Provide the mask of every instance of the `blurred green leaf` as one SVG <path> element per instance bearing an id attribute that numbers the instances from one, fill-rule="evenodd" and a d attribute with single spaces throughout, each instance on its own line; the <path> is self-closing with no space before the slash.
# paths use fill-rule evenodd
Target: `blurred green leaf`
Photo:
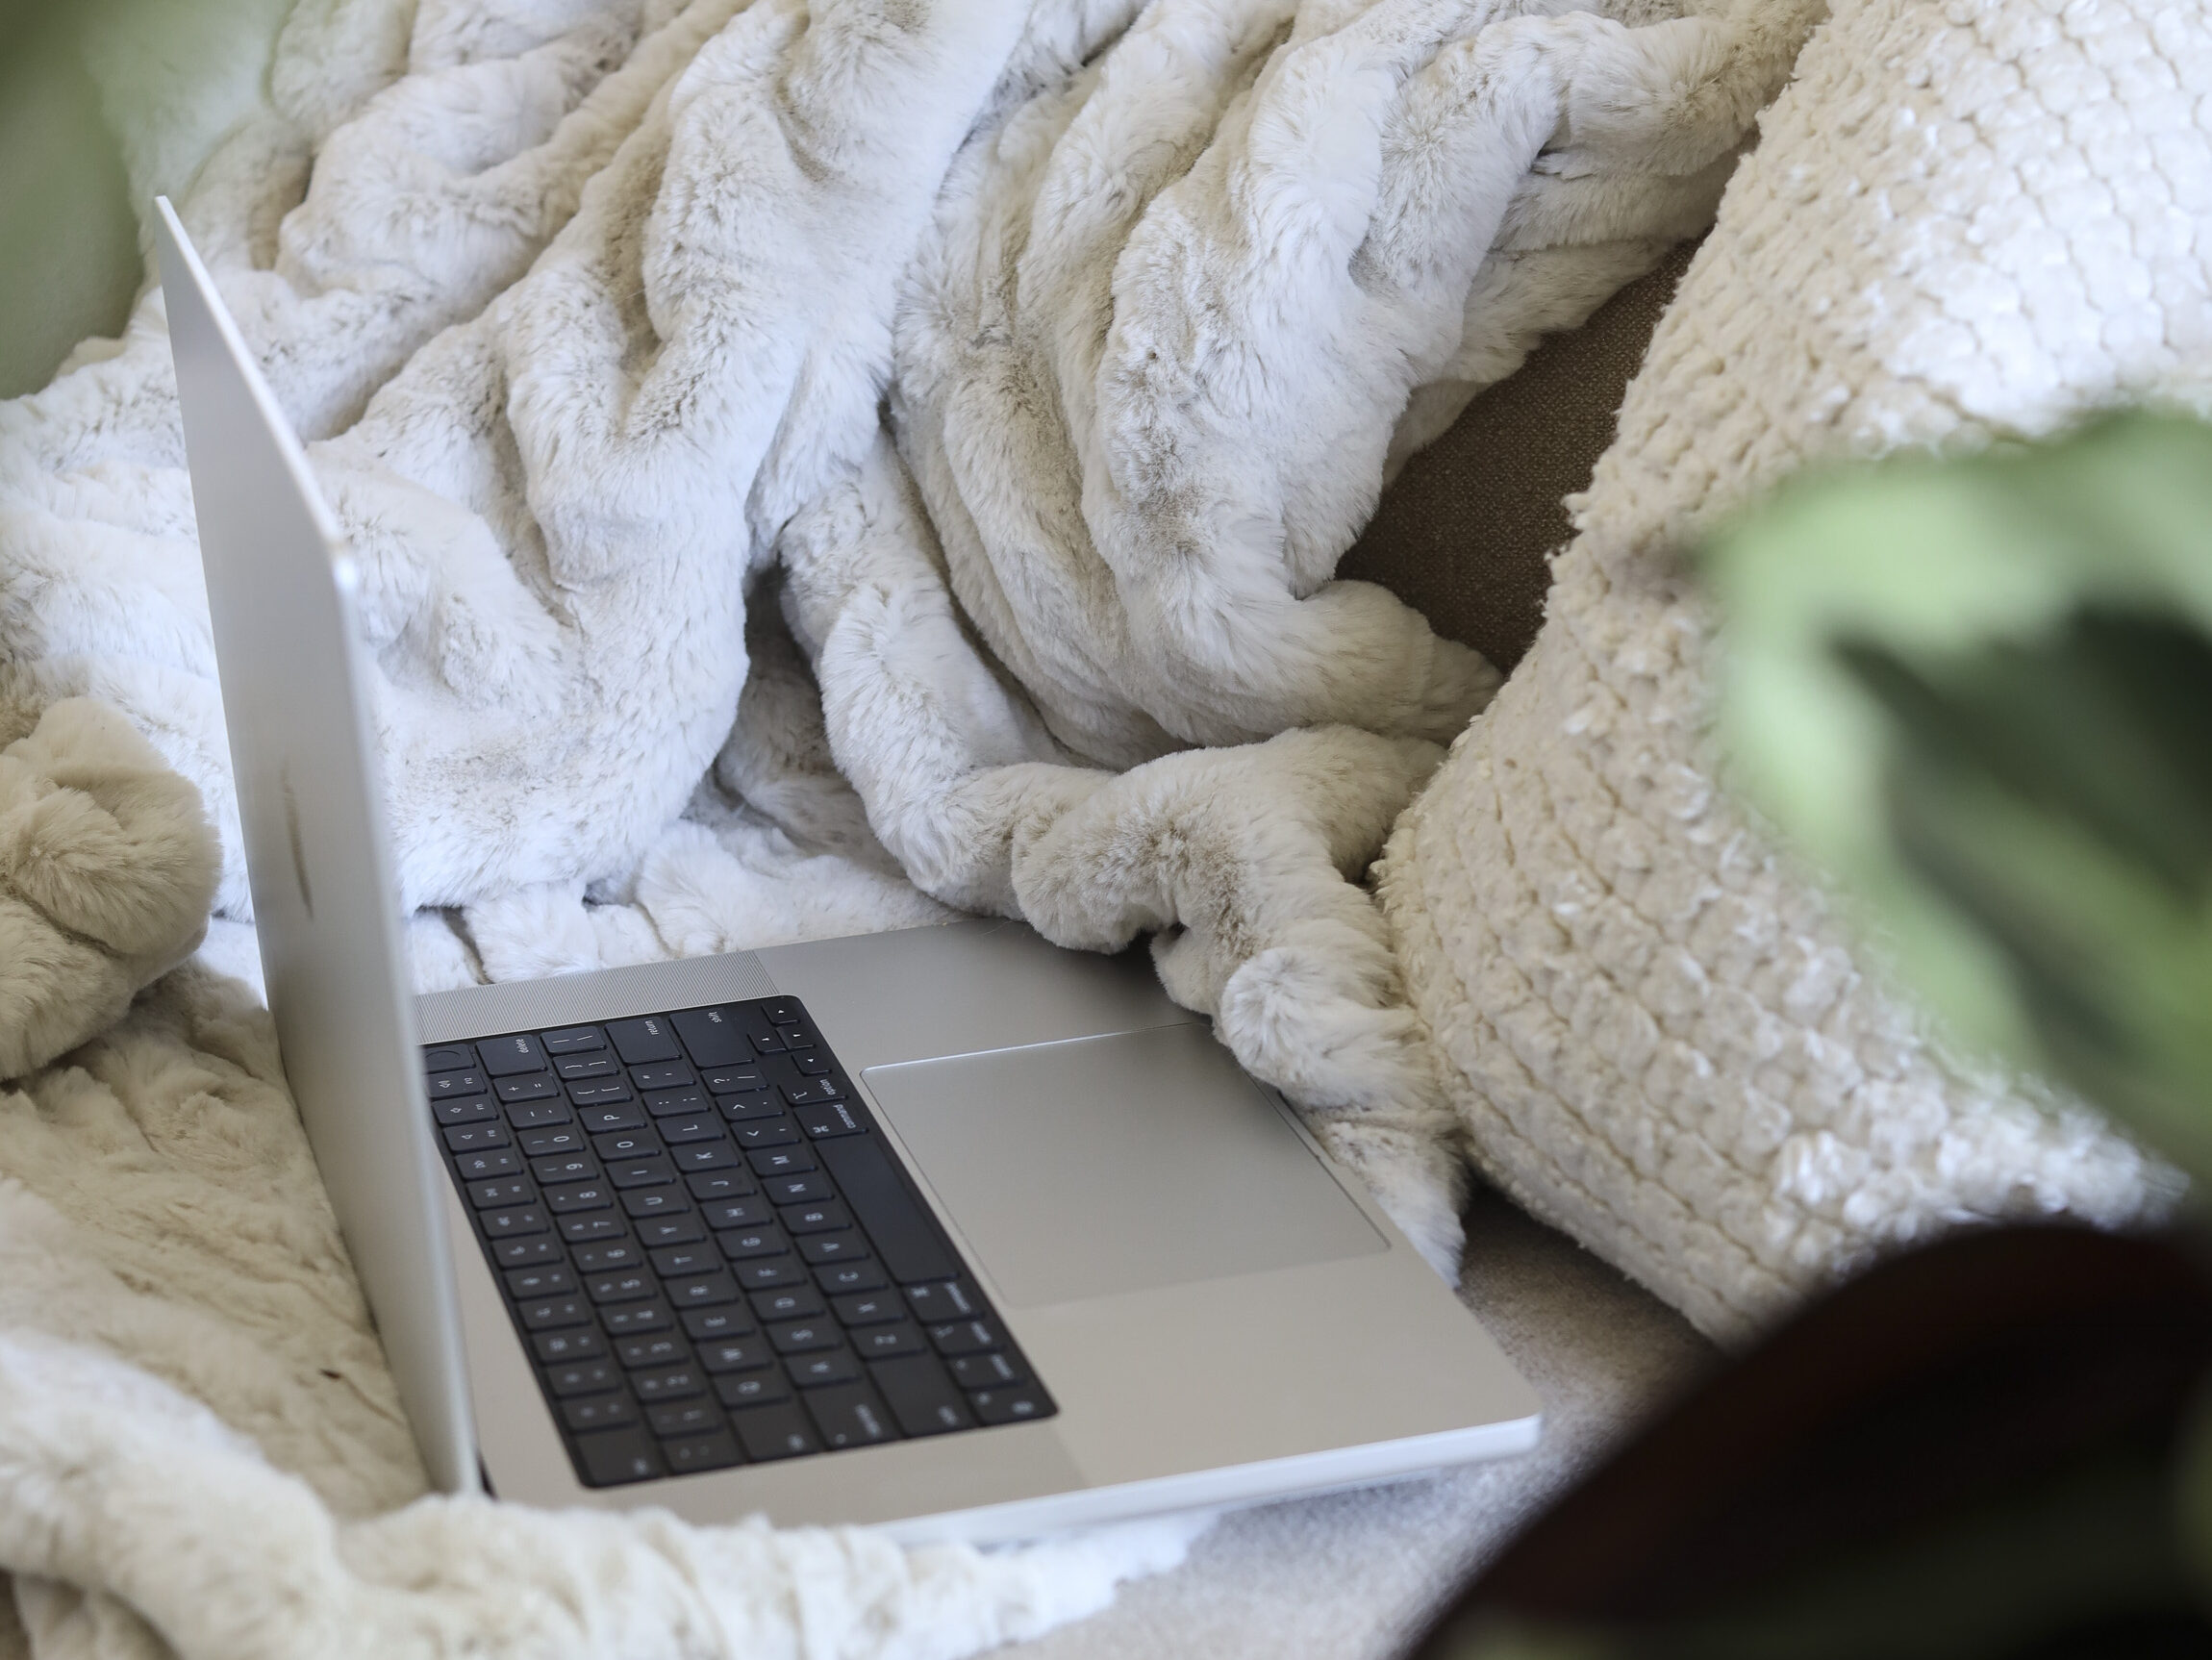
<path id="1" fill-rule="evenodd" d="M 2199 1174 L 2212 1174 L 2212 428 L 2175 417 L 2137 415 L 2106 420 L 2064 441 L 1947 463 L 1923 458 L 1802 481 L 1715 541 L 1706 558 L 1727 613 L 1723 730 L 1741 781 L 1786 833 L 1854 893 L 1906 972 L 1968 1036 L 2067 1080 Z"/>

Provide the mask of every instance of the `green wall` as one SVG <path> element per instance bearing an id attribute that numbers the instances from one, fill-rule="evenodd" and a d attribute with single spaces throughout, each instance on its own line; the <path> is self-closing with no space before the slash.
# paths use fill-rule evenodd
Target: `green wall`
<path id="1" fill-rule="evenodd" d="M 41 387 L 70 349 L 87 336 L 120 332 L 141 277 L 140 258 L 120 154 L 99 113 L 97 93 L 80 56 L 76 29 L 86 7 L 66 0 L 0 0 L 0 398 Z"/>

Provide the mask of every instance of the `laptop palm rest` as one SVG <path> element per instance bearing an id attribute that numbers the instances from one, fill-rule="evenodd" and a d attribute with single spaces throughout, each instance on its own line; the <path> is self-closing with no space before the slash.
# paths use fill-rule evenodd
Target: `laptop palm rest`
<path id="1" fill-rule="evenodd" d="M 1386 1242 L 1273 1104 L 1203 1025 L 1179 1025 L 867 1069 L 864 1080 L 1002 1297 L 1012 1307 L 1035 1307 L 1295 1267 L 1386 1250 Z"/>

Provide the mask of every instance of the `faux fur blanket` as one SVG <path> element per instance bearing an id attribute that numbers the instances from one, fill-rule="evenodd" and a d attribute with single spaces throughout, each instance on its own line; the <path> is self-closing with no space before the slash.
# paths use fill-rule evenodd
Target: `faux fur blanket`
<path id="1" fill-rule="evenodd" d="M 797 5 L 794 0 L 309 0 L 286 16 L 264 78 L 239 72 L 238 40 L 173 8 L 100 46 L 139 193 L 176 192 L 361 559 L 395 845 L 425 988 L 927 920 L 954 906 L 1021 915 L 1063 943 L 1103 948 L 1154 932 L 1163 974 L 1258 1074 L 1284 1086 L 1443 1268 L 1457 1258 L 1458 1139 L 1362 869 L 1496 676 L 1382 591 L 1329 577 L 1395 465 L 1548 329 L 1569 325 L 1710 215 L 1738 150 L 1812 19 L 1806 0 L 1285 4 Z M 0 1061 L 20 1080 L 0 1117 L 0 1558 L 40 1654 L 301 1652 L 954 1653 L 1063 1620 L 1180 1549 L 1184 1523 L 994 1555 L 420 1500 L 416 1470 L 251 1001 L 198 968 L 172 974 L 108 1023 L 216 908 L 213 958 L 252 977 L 245 889 L 158 292 L 120 341 L 88 343 L 47 391 L 0 409 L 0 765 L 8 891 L 0 895 Z"/>

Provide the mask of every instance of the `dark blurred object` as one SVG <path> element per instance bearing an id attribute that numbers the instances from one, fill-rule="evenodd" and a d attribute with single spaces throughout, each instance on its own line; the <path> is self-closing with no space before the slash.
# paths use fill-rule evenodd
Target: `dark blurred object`
<path id="1" fill-rule="evenodd" d="M 1807 1311 L 1643 1432 L 1512 1545 L 1419 1647 L 1418 1660 L 1799 1656 L 2045 1658 L 2212 1653 L 2174 1522 L 2173 1466 L 2212 1361 L 2212 1285 L 2201 1240 L 2114 1237 L 2075 1229 L 2018 1228 L 1962 1235 L 1880 1266 Z"/>
<path id="2" fill-rule="evenodd" d="M 1618 408 L 1696 247 L 1688 243 L 1599 308 L 1580 329 L 1546 339 L 1518 372 L 1477 396 L 1445 434 L 1412 458 L 1385 493 L 1370 525 L 1339 564 L 1337 575 L 1375 582 L 1424 613 L 1437 632 L 1477 648 L 1503 671 L 1518 664 L 1541 623 L 1550 580 L 1549 559 L 1572 535 L 1562 498 L 1588 486 L 1596 461 L 1615 437 Z"/>
<path id="3" fill-rule="evenodd" d="M 77 29 L 88 7 L 66 0 L 0 0 L 0 398 L 41 388 L 81 339 L 120 333 L 141 279 L 142 266 L 120 152 L 101 114 L 97 90 L 84 64 Z"/>

